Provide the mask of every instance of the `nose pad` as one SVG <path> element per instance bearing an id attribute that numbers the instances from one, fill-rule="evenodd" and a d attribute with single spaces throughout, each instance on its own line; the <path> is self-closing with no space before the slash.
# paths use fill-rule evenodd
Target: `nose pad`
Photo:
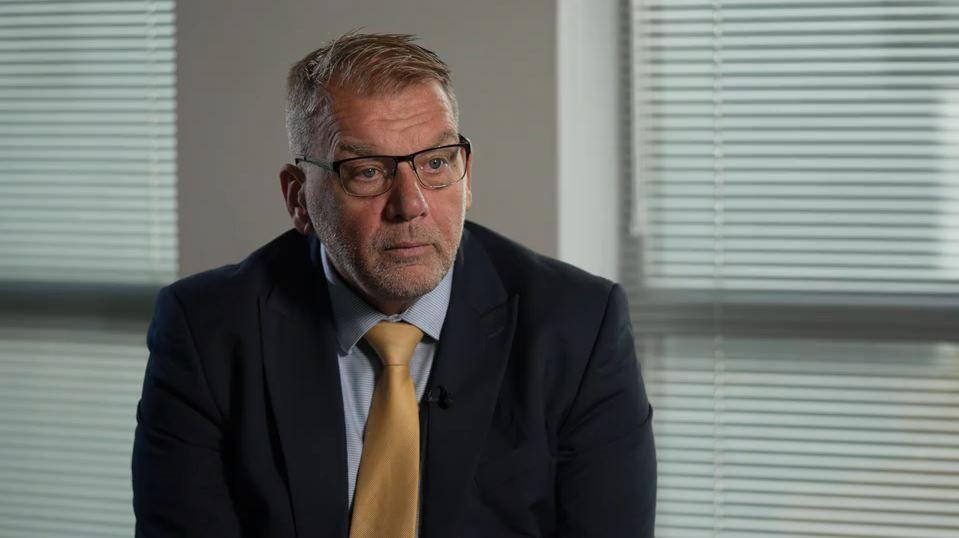
<path id="1" fill-rule="evenodd" d="M 419 180 L 418 175 L 415 169 L 415 166 L 412 160 L 402 161 L 402 162 L 398 163 L 397 168 L 397 174 L 399 174 L 400 169 L 404 164 L 408 166 L 409 172 L 412 173 L 414 179 L 418 181 Z"/>
<path id="2" fill-rule="evenodd" d="M 396 170 L 394 174 L 394 191 L 401 186 L 399 185 L 403 180 L 402 175 L 409 175 L 411 181 L 417 190 L 421 190 L 422 186 L 419 182 L 419 177 L 412 162 L 410 161 L 404 161 L 397 164 Z M 404 167 L 404 164 L 409 166 Z"/>

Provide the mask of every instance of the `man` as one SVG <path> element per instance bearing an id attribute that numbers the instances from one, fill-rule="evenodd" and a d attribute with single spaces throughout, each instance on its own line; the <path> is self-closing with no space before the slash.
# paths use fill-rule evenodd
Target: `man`
<path id="1" fill-rule="evenodd" d="M 433 53 L 414 44 L 411 36 L 350 33 L 308 55 L 290 70 L 286 121 L 294 164 L 283 165 L 278 178 L 294 227 L 240 263 L 187 278 L 161 290 L 148 336 L 149 354 L 132 460 L 137 536 L 438 536 L 652 536 L 656 479 L 650 408 L 639 376 L 625 297 L 618 286 L 526 249 L 463 218 L 471 203 L 472 145 L 459 133 L 457 106 L 446 65 Z"/>

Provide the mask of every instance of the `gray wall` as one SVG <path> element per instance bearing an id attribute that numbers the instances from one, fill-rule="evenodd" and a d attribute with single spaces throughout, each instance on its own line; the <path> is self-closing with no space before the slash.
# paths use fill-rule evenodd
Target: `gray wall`
<path id="1" fill-rule="evenodd" d="M 184 275 L 237 260 L 289 227 L 275 173 L 288 158 L 283 120 L 284 79 L 287 67 L 325 40 L 360 25 L 370 31 L 414 33 L 421 37 L 421 44 L 438 52 L 451 66 L 461 108 L 461 130 L 474 141 L 473 206 L 467 218 L 486 224 L 541 252 L 556 256 L 558 248 L 557 111 L 557 0 L 491 1 L 443 0 L 312 2 L 297 0 L 252 1 L 203 0 L 177 2 L 178 45 L 178 128 L 180 273 Z"/>

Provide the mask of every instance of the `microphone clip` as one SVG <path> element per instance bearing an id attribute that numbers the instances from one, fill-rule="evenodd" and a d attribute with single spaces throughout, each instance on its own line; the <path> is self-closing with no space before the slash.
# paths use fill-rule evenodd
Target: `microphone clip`
<path id="1" fill-rule="evenodd" d="M 437 403 L 441 409 L 448 409 L 452 406 L 453 400 L 452 393 L 441 385 L 430 388 L 430 389 L 427 395 L 427 401 L 433 403 Z"/>

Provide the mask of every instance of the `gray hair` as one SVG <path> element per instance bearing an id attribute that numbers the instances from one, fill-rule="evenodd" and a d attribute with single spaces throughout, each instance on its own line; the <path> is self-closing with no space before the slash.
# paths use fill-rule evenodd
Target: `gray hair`
<path id="1" fill-rule="evenodd" d="M 414 43 L 416 36 L 404 34 L 380 34 L 351 31 L 331 41 L 307 55 L 291 67 L 287 80 L 286 125 L 290 152 L 294 155 L 309 153 L 316 143 L 326 150 L 325 158 L 331 158 L 336 138 L 331 111 L 331 93 L 334 88 L 346 88 L 365 96 L 396 92 L 416 83 L 438 81 L 448 99 L 454 122 L 458 125 L 458 105 L 452 87 L 450 69 L 435 53 Z"/>

